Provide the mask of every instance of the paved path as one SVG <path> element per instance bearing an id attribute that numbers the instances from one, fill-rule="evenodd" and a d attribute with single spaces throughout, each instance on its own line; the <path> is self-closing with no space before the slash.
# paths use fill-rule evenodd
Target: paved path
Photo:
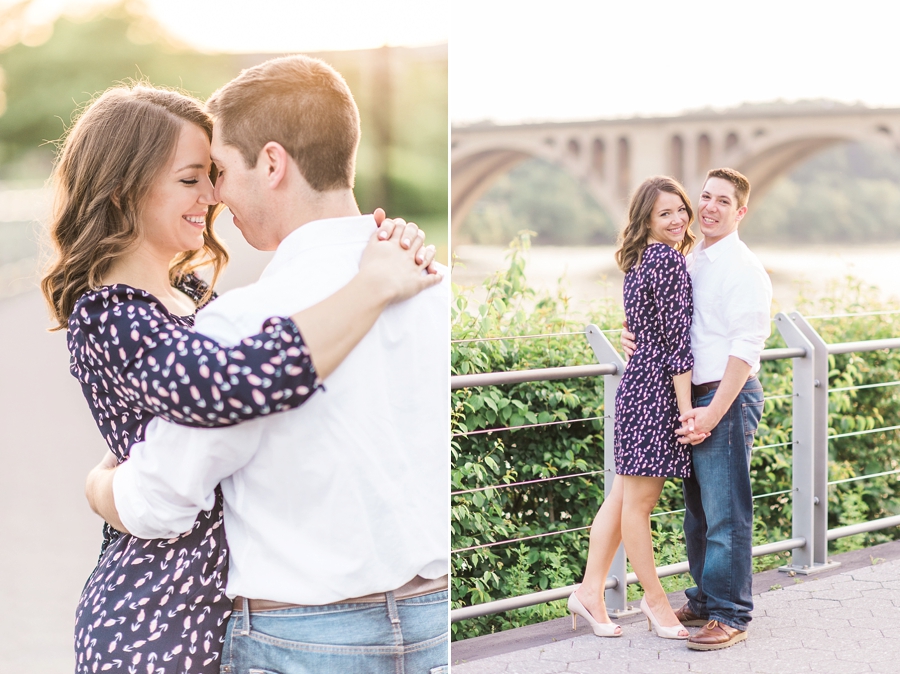
<path id="1" fill-rule="evenodd" d="M 82 588 L 96 562 L 101 538 L 100 520 L 89 509 L 83 495 L 84 477 L 105 452 L 105 445 L 93 421 L 77 382 L 68 373 L 68 355 L 63 332 L 48 333 L 50 322 L 40 293 L 35 289 L 0 300 L 0 599 L 0 674 L 62 674 L 73 671 L 72 635 L 75 608 Z M 220 289 L 244 284 L 256 279 L 270 255 L 251 250 L 226 218 L 220 218 L 217 227 L 232 251 L 232 263 L 219 285 Z"/>
<path id="2" fill-rule="evenodd" d="M 572 638 L 570 617 L 452 644 L 452 674 L 554 674 L 560 672 L 595 674 L 620 672 L 657 674 L 706 672 L 716 674 L 751 673 L 762 674 L 791 674 L 802 672 L 853 674 L 868 672 L 900 673 L 900 541 L 835 557 L 843 565 L 832 572 L 795 578 L 773 571 L 754 577 L 755 610 L 748 640 L 720 651 L 698 652 L 687 649 L 683 642 L 664 640 L 647 631 L 646 619 L 636 617 L 622 621 L 623 637 L 598 639 L 580 620 L 578 630 Z M 684 595 L 669 597 L 674 607 L 680 605 Z"/>

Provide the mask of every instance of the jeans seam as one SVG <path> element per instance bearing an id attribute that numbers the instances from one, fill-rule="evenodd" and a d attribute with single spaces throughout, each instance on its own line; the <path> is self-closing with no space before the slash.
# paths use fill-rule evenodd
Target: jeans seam
<path id="1" fill-rule="evenodd" d="M 249 638 L 255 641 L 289 650 L 311 653 L 341 655 L 395 655 L 402 652 L 402 648 L 394 645 L 352 646 L 348 645 L 322 644 L 289 640 L 270 636 L 263 633 L 252 631 Z"/>
<path id="2" fill-rule="evenodd" d="M 729 539 L 728 541 L 729 549 L 734 550 L 735 521 L 733 502 L 729 500 L 728 505 Z M 729 429 L 728 440 L 729 454 L 737 449 L 733 447 L 735 407 L 733 404 L 729 409 Z M 735 566 L 732 564 L 729 570 L 728 578 L 727 597 L 733 596 Z M 730 456 L 727 462 L 728 476 L 728 484 L 734 484 L 733 465 L 733 461 Z M 740 450 L 743 451 L 743 442 Z"/>
<path id="3" fill-rule="evenodd" d="M 448 631 L 442 634 L 423 641 L 417 642 L 413 644 L 404 644 L 402 647 L 404 655 L 430 649 L 448 641 L 449 635 Z"/>

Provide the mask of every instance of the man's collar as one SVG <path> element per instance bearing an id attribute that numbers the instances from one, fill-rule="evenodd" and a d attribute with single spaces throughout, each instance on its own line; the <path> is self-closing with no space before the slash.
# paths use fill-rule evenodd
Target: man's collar
<path id="1" fill-rule="evenodd" d="M 269 264 L 261 276 L 265 276 L 277 270 L 281 265 L 301 252 L 318 246 L 339 243 L 366 242 L 376 228 L 373 214 L 323 219 L 309 222 L 299 227 L 282 240 Z"/>
<path id="2" fill-rule="evenodd" d="M 711 262 L 715 262 L 721 256 L 736 246 L 740 241 L 737 230 L 736 230 L 708 248 L 704 239 L 696 253 L 697 255 L 704 254 Z"/>

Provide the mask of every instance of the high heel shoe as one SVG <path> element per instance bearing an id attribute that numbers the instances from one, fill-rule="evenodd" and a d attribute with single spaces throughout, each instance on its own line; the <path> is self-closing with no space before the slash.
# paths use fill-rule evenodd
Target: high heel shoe
<path id="1" fill-rule="evenodd" d="M 567 606 L 569 611 L 572 615 L 573 623 L 573 631 L 576 627 L 577 615 L 580 615 L 588 621 L 592 628 L 595 635 L 601 637 L 617 637 L 621 636 L 622 632 L 620 627 L 613 623 L 601 623 L 595 620 L 588 610 L 584 606 L 573 591 L 569 598 Z"/>
<path id="2" fill-rule="evenodd" d="M 686 640 L 690 635 L 681 623 L 675 626 L 667 627 L 660 625 L 655 616 L 652 612 L 645 598 L 641 598 L 640 609 L 648 619 L 648 630 L 654 630 L 659 638 L 669 639 Z M 684 635 L 679 633 L 684 631 Z"/>

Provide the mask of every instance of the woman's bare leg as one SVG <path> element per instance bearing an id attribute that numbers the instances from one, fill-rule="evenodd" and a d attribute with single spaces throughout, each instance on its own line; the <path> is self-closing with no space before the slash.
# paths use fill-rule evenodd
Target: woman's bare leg
<path id="1" fill-rule="evenodd" d="M 621 528 L 623 487 L 621 476 L 615 476 L 610 494 L 604 500 L 591 526 L 588 557 L 583 582 L 575 593 L 597 622 L 605 623 L 611 622 L 606 611 L 604 596 L 606 579 L 614 557 L 622 538 Z"/>
<path id="2" fill-rule="evenodd" d="M 657 575 L 650 526 L 650 515 L 658 501 L 666 479 L 658 477 L 617 476 L 617 483 L 620 479 L 623 484 L 621 530 L 627 556 L 644 590 L 645 600 L 661 626 L 673 627 L 679 624 Z"/>

